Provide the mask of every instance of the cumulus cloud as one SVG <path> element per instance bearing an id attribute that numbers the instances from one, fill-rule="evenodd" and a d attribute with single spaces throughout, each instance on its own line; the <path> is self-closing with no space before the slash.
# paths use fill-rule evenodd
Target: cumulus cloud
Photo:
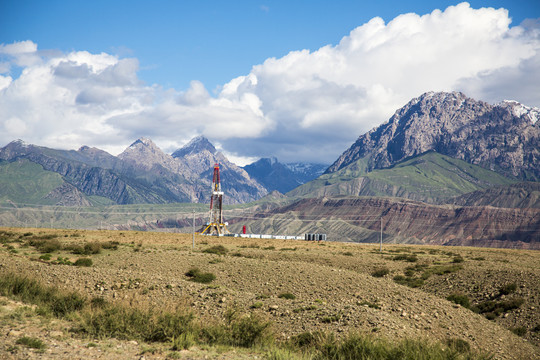
<path id="1" fill-rule="evenodd" d="M 337 44 L 326 46 L 314 51 L 304 50 L 294 51 L 280 58 L 271 58 L 253 67 L 250 73 L 234 79 L 223 85 L 216 95 L 211 95 L 201 82 L 194 79 L 187 90 L 164 89 L 158 85 L 145 85 L 137 78 L 138 62 L 136 58 L 121 58 L 106 53 L 94 54 L 84 51 L 65 53 L 40 51 L 35 43 L 28 41 L 0 45 L 0 145 L 19 137 L 29 142 L 52 147 L 75 148 L 84 144 L 99 147 L 116 154 L 140 136 L 150 137 L 162 148 L 171 152 L 200 133 L 220 144 L 225 152 L 240 160 L 273 155 L 284 161 L 316 161 L 330 163 L 360 135 L 385 121 L 410 99 L 428 91 L 462 90 L 470 96 L 492 102 L 511 98 L 532 106 L 540 106 L 540 94 L 537 90 L 540 77 L 540 41 L 538 21 L 532 20 L 513 27 L 507 10 L 490 8 L 472 9 L 467 2 L 425 15 L 402 14 L 386 24 L 381 18 L 375 18 L 354 29 Z M 12 68 L 21 68 L 20 76 L 13 76 Z"/>

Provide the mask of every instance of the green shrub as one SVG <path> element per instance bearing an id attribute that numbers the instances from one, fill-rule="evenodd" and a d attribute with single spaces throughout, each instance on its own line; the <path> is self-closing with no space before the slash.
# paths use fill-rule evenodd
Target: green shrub
<path id="1" fill-rule="evenodd" d="M 498 301 L 490 300 L 483 302 L 477 304 L 471 307 L 474 312 L 482 314 L 488 319 L 492 320 L 499 316 L 503 313 L 519 308 L 524 302 L 524 298 L 515 298 L 507 300 L 503 301 Z"/>
<path id="2" fill-rule="evenodd" d="M 51 254 L 45 254 L 43 255 L 42 255 L 38 258 L 42 260 L 49 261 L 51 258 Z"/>
<path id="3" fill-rule="evenodd" d="M 68 293 L 62 292 L 55 288 L 51 287 L 46 287 L 36 280 L 23 276 L 16 275 L 12 273 L 7 273 L 0 277 L 0 294 L 7 296 L 13 297 L 22 301 L 38 305 L 44 307 L 52 312 L 55 316 L 60 317 L 79 310 L 83 308 L 85 304 L 85 298 L 75 293 Z"/>
<path id="4" fill-rule="evenodd" d="M 451 347 L 445 348 L 439 343 L 432 344 L 421 340 L 402 340 L 398 342 L 391 342 L 382 338 L 372 338 L 374 337 L 352 334 L 339 342 L 332 337 L 327 337 L 324 343 L 317 346 L 318 351 L 313 357 L 314 360 L 333 359 L 339 360 L 352 359 L 371 359 L 375 360 L 392 359 L 406 360 L 407 359 L 426 359 L 453 360 L 461 358 L 459 351 Z M 467 354 L 466 359 L 481 359 L 490 357 L 482 355 L 473 355 Z"/>
<path id="5" fill-rule="evenodd" d="M 311 332 L 304 332 L 297 335 L 291 337 L 289 343 L 293 346 L 301 349 L 316 348 L 324 341 L 325 337 L 324 333 L 318 332 L 313 333 Z"/>
<path id="6" fill-rule="evenodd" d="M 392 260 L 397 261 L 403 261 L 412 262 L 416 262 L 418 259 L 417 255 L 413 254 L 401 254 L 394 256 Z"/>
<path id="7" fill-rule="evenodd" d="M 341 318 L 342 317 L 340 313 L 335 314 L 322 317 L 321 320 L 322 323 L 330 323 L 339 321 Z"/>
<path id="8" fill-rule="evenodd" d="M 224 255 L 228 253 L 229 250 L 225 247 L 222 245 L 216 245 L 209 248 L 203 250 L 202 252 L 207 253 L 220 255 Z"/>
<path id="9" fill-rule="evenodd" d="M 18 339 L 17 338 L 16 344 L 23 345 L 28 346 L 26 347 L 42 350 L 46 348 L 46 346 L 41 339 L 25 336 Z"/>
<path id="10" fill-rule="evenodd" d="M 275 250 L 275 246 L 269 246 L 264 248 L 262 249 L 264 250 Z"/>
<path id="11" fill-rule="evenodd" d="M 462 269 L 462 265 L 457 265 L 453 264 L 451 265 L 441 265 L 430 267 L 425 269 L 422 275 L 422 279 L 427 280 L 430 276 L 435 275 L 443 275 L 453 273 L 458 271 Z"/>
<path id="12" fill-rule="evenodd" d="M 80 310 L 84 307 L 86 303 L 86 299 L 77 293 L 73 292 L 65 295 L 59 294 L 56 296 L 52 297 L 49 304 L 52 311 L 55 316 L 60 317 L 66 316 L 66 315 Z"/>
<path id="13" fill-rule="evenodd" d="M 398 283 L 398 284 L 407 286 L 412 288 L 416 288 L 420 287 L 424 284 L 424 280 L 421 278 L 410 277 L 406 277 L 401 275 L 398 275 L 393 278 L 394 282 Z"/>
<path id="14" fill-rule="evenodd" d="M 458 338 L 450 338 L 446 340 L 446 344 L 450 349 L 454 350 L 459 353 L 466 353 L 470 352 L 470 344 L 465 340 Z"/>
<path id="15" fill-rule="evenodd" d="M 261 302 L 256 302 L 252 304 L 251 307 L 253 309 L 257 309 L 262 307 L 263 305 L 263 303 Z"/>
<path id="16" fill-rule="evenodd" d="M 109 304 L 107 300 L 105 298 L 101 297 L 93 297 L 90 302 L 90 305 L 94 308 L 102 308 L 108 305 Z"/>
<path id="17" fill-rule="evenodd" d="M 527 329 L 524 327 L 515 327 L 510 329 L 513 333 L 521 337 L 525 336 L 527 332 Z"/>
<path id="18" fill-rule="evenodd" d="M 150 342 L 167 342 L 179 338 L 182 334 L 194 331 L 195 327 L 193 323 L 194 315 L 190 312 L 180 311 L 168 312 L 157 309 L 143 310 L 136 308 L 112 304 L 106 304 L 104 307 L 88 309 L 81 313 L 81 323 L 78 331 L 95 338 L 104 337 L 114 337 L 120 339 L 137 339 Z"/>
<path id="19" fill-rule="evenodd" d="M 60 265 L 72 265 L 71 261 L 66 257 L 64 258 L 59 256 L 56 260 L 52 262 L 52 263 Z"/>
<path id="20" fill-rule="evenodd" d="M 358 304 L 356 305 L 363 306 L 365 305 L 371 308 L 378 309 L 380 309 L 380 306 L 378 304 L 367 301 L 361 301 L 363 302 L 358 302 Z"/>
<path id="21" fill-rule="evenodd" d="M 289 299 L 287 300 L 292 300 L 296 299 L 296 296 L 294 294 L 290 293 L 286 292 L 288 293 L 282 293 L 278 295 L 278 298 Z"/>
<path id="22" fill-rule="evenodd" d="M 500 288 L 499 293 L 501 295 L 508 295 L 514 293 L 517 289 L 517 284 L 515 283 L 509 283 L 511 284 L 507 284 Z"/>
<path id="23" fill-rule="evenodd" d="M 81 245 L 73 244 L 68 245 L 64 246 L 64 250 L 69 251 L 73 254 L 80 255 L 84 255 L 85 253 L 84 247 Z"/>
<path id="24" fill-rule="evenodd" d="M 95 254 L 99 254 L 101 251 L 102 246 L 101 245 L 99 242 L 93 242 L 89 243 L 86 243 L 84 246 L 85 255 Z"/>
<path id="25" fill-rule="evenodd" d="M 32 239 L 29 241 L 29 245 L 33 246 L 38 251 L 42 253 L 51 253 L 59 250 L 62 249 L 62 245 L 58 239 L 52 238 L 40 238 L 38 239 Z"/>
<path id="26" fill-rule="evenodd" d="M 183 350 L 187 350 L 197 343 L 195 341 L 195 335 L 191 332 L 186 332 L 181 334 L 177 337 L 173 337 L 171 350 L 176 351 Z"/>
<path id="27" fill-rule="evenodd" d="M 464 262 L 464 258 L 460 255 L 458 255 L 454 257 L 452 262 L 455 263 L 460 263 Z"/>
<path id="28" fill-rule="evenodd" d="M 80 258 L 76 260 L 74 264 L 75 266 L 84 267 L 89 267 L 93 265 L 93 263 L 92 259 L 88 258 Z"/>
<path id="29" fill-rule="evenodd" d="M 101 243 L 101 247 L 104 249 L 115 250 L 117 250 L 120 243 L 117 241 L 108 241 Z"/>
<path id="30" fill-rule="evenodd" d="M 448 300 L 462 306 L 466 308 L 470 308 L 470 301 L 466 294 L 458 293 L 453 293 L 447 297 L 447 301 Z"/>
<path id="31" fill-rule="evenodd" d="M 343 255 L 348 256 L 353 256 L 354 254 L 352 252 L 348 251 L 349 252 L 344 252 Z"/>
<path id="32" fill-rule="evenodd" d="M 200 283 L 209 283 L 216 279 L 216 276 L 212 273 L 205 273 L 201 272 L 198 268 L 193 268 L 184 274 L 189 277 L 190 277 L 190 281 L 192 281 Z"/>
<path id="33" fill-rule="evenodd" d="M 201 336 L 204 341 L 211 345 L 217 344 L 244 347 L 251 347 L 259 345 L 265 345 L 273 342 L 274 336 L 271 330 L 271 326 L 270 322 L 263 321 L 261 318 L 255 315 L 242 315 L 235 309 L 229 309 L 225 315 L 225 324 L 215 324 L 211 326 L 207 326 L 201 329 Z"/>

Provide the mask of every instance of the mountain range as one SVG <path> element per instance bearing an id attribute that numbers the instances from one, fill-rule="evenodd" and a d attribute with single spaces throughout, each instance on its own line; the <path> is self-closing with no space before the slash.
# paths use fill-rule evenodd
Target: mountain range
<path id="1" fill-rule="evenodd" d="M 83 146 L 78 150 L 58 150 L 14 141 L 0 149 L 0 201 L 17 207 L 21 204 L 75 206 L 208 202 L 214 163 L 220 164 L 222 186 L 225 204 L 254 202 L 249 211 L 257 214 L 257 219 L 240 215 L 228 216 L 232 230 L 245 223 L 250 231 L 276 233 L 326 232 L 329 236 L 352 241 L 374 241 L 383 229 L 386 241 L 470 245 L 539 248 L 540 216 L 540 109 L 528 107 L 513 101 L 492 105 L 470 98 L 459 92 L 428 92 L 408 102 L 385 123 L 362 135 L 331 165 L 295 163 L 283 164 L 274 158 L 263 158 L 242 168 L 232 163 L 204 137 L 197 137 L 170 155 L 165 153 L 149 139 L 141 137 L 116 157 L 98 148 Z M 135 229 L 161 228 L 165 224 L 182 227 L 191 224 L 191 220 L 175 218 L 138 222 Z M 371 223 L 365 223 L 361 216 L 371 216 Z M 16 215 L 9 214 L 9 222 L 17 221 Z M 204 216 L 196 219 L 200 225 L 205 221 Z M 302 216 L 320 220 L 307 221 Z M 123 230 L 131 225 L 118 225 Z"/>
<path id="2" fill-rule="evenodd" d="M 137 140 L 116 157 L 100 149 L 83 146 L 78 150 L 57 150 L 25 143 L 21 140 L 14 141 L 0 149 L 0 199 L 29 204 L 85 206 L 96 205 L 149 203 L 207 202 L 209 198 L 214 164 L 220 164 L 222 188 L 226 195 L 223 200 L 227 204 L 242 203 L 254 201 L 277 189 L 288 191 L 299 184 L 317 177 L 327 168 L 323 165 L 299 164 L 289 168 L 275 160 L 272 166 L 288 169 L 283 175 L 275 174 L 273 183 L 263 181 L 259 182 L 257 176 L 252 176 L 244 169 L 231 162 L 204 137 L 195 137 L 188 144 L 169 155 L 165 153 L 149 139 L 141 138 Z M 289 177 L 295 178 L 294 184 L 290 185 Z"/>

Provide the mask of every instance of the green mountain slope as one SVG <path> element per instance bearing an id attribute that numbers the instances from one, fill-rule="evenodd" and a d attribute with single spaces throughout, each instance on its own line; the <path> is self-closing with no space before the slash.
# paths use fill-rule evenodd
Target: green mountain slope
<path id="1" fill-rule="evenodd" d="M 50 192 L 64 184 L 64 181 L 60 175 L 56 173 L 44 170 L 42 166 L 31 162 L 27 160 L 19 160 L 12 163 L 0 161 L 0 200 L 10 200 L 17 203 L 27 203 L 43 205 L 51 205 L 55 203 L 55 199 L 47 199 L 46 197 Z"/>
<path id="2" fill-rule="evenodd" d="M 438 202 L 470 192 L 498 185 L 508 185 L 516 182 L 494 172 L 466 162 L 433 152 L 429 152 L 401 162 L 390 168 L 366 172 L 366 165 L 369 160 L 365 157 L 334 173 L 327 174 L 288 193 L 289 196 L 307 196 L 311 197 L 345 195 L 370 196 L 385 196 L 402 197 L 421 201 Z"/>

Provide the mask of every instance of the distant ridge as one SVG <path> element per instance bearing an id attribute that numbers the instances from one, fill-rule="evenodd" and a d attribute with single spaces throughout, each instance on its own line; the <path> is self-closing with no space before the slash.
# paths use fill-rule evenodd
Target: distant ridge
<path id="1" fill-rule="evenodd" d="M 274 157 L 270 158 L 262 158 L 251 164 L 244 166 L 243 169 L 247 171 L 250 176 L 265 186 L 270 191 L 276 190 L 284 194 L 305 183 L 318 177 L 323 173 L 327 166 L 322 164 L 300 163 L 282 164 Z"/>

